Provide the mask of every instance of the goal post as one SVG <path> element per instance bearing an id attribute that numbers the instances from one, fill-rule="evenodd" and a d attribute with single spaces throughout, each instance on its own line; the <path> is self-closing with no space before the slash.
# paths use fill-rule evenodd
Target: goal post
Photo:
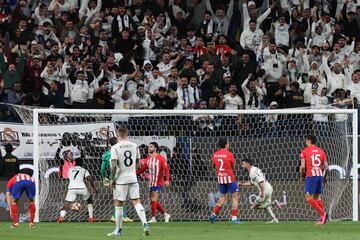
<path id="1" fill-rule="evenodd" d="M 162 140 L 161 149 L 168 158 L 172 174 L 172 185 L 161 194 L 165 206 L 176 220 L 206 220 L 211 209 L 218 197 L 217 187 L 211 162 L 211 154 L 215 151 L 218 137 L 227 137 L 231 143 L 231 150 L 236 156 L 236 175 L 239 180 L 247 180 L 247 174 L 241 170 L 241 159 L 250 156 L 263 171 L 274 187 L 274 198 L 279 199 L 286 206 L 284 211 L 274 211 L 280 220 L 313 220 L 316 216 L 306 204 L 303 195 L 303 184 L 298 181 L 299 156 L 301 149 L 305 147 L 304 140 L 305 135 L 311 133 L 319 136 L 319 144 L 327 153 L 330 165 L 333 165 L 329 175 L 329 181 L 325 187 L 324 198 L 332 220 L 349 220 L 358 221 L 358 121 L 357 110 L 331 109 L 236 110 L 109 110 L 87 109 L 31 109 L 32 121 L 28 119 L 26 124 L 33 124 L 34 178 L 36 182 L 36 221 L 51 221 L 57 215 L 66 190 L 66 181 L 59 181 L 48 168 L 54 168 L 53 155 L 44 152 L 44 143 L 52 136 L 60 142 L 64 141 L 64 135 L 74 137 L 66 140 L 74 142 L 87 151 L 88 167 L 91 173 L 97 173 L 97 187 L 101 188 L 100 195 L 95 198 L 96 217 L 100 220 L 108 220 L 112 210 L 112 201 L 111 190 L 102 187 L 99 170 L 99 157 L 107 146 L 106 139 L 94 138 L 95 131 L 108 131 L 107 139 L 111 129 L 114 133 L 119 124 L 128 126 L 130 138 L 145 149 L 150 140 Z M 239 210 L 240 219 L 261 220 L 266 218 L 265 212 L 249 210 L 249 204 L 257 193 L 255 188 L 239 188 L 240 199 Z M 140 183 L 142 200 L 148 205 L 147 184 L 144 180 Z M 328 121 L 314 121 L 314 115 L 323 115 L 328 117 Z M 81 216 L 69 215 L 70 219 L 76 221 L 84 220 L 85 212 Z M 226 207 L 219 218 L 228 219 Z M 73 129 L 77 130 L 77 134 L 71 136 Z M 132 217 L 132 208 L 128 207 L 129 213 Z"/>

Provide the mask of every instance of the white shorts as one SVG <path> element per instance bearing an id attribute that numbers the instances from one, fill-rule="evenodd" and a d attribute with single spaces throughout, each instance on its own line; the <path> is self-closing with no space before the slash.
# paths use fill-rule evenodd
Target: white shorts
<path id="1" fill-rule="evenodd" d="M 115 188 L 113 192 L 114 198 L 114 200 L 125 201 L 127 200 L 127 196 L 129 195 L 130 200 L 140 199 L 139 188 L 139 184 L 137 183 L 131 183 L 133 184 L 115 185 Z"/>
<path id="2" fill-rule="evenodd" d="M 72 202 L 74 202 L 78 196 L 81 196 L 81 199 L 84 200 L 84 201 L 89 199 L 90 198 L 90 194 L 88 190 L 86 189 L 69 189 L 66 195 L 65 201 Z"/>
<path id="3" fill-rule="evenodd" d="M 272 200 L 271 201 L 273 190 L 272 186 L 269 183 L 265 188 L 263 199 L 263 200 L 260 204 L 260 205 L 262 208 L 266 208 L 270 206 L 271 206 Z"/>

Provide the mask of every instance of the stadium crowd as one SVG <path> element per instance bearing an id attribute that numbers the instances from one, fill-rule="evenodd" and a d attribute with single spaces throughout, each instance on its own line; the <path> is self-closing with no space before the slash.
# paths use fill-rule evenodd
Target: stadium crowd
<path id="1" fill-rule="evenodd" d="M 71 0 L 0 0 L 0 66 L 1 70 L 0 97 L 2 102 L 13 104 L 60 108 L 133 109 L 267 109 L 303 107 L 325 108 L 330 105 L 345 108 L 356 106 L 356 101 L 360 96 L 360 37 L 360 1 L 356 0 L 224 0 Z M 3 106 L 1 120 L 17 120 L 13 112 Z"/>

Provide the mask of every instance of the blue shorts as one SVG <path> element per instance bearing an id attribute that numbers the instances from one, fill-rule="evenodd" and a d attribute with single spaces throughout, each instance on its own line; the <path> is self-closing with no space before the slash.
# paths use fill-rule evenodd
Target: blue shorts
<path id="1" fill-rule="evenodd" d="M 323 177 L 321 176 L 315 176 L 311 177 L 306 177 L 305 182 L 305 194 L 322 194 L 323 190 Z"/>
<path id="2" fill-rule="evenodd" d="M 11 196 L 16 199 L 20 199 L 21 196 L 24 191 L 25 191 L 27 196 L 29 199 L 33 199 L 35 196 L 35 183 L 31 181 L 27 180 L 22 180 L 17 182 L 13 185 L 13 186 L 10 191 Z"/>
<path id="3" fill-rule="evenodd" d="M 231 194 L 237 192 L 238 192 L 238 185 L 237 181 L 234 182 L 226 184 L 219 184 L 219 192 L 222 194 L 230 193 Z"/>
<path id="4" fill-rule="evenodd" d="M 155 187 L 150 187 L 150 192 L 156 192 L 160 193 L 161 189 L 161 186 L 153 186 Z"/>

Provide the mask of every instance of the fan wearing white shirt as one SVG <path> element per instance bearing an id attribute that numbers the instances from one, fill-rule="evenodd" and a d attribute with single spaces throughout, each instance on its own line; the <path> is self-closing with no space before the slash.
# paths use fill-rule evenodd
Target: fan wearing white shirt
<path id="1" fill-rule="evenodd" d="M 346 81 L 346 79 L 345 75 L 341 73 L 341 66 L 339 63 L 335 63 L 332 65 L 332 69 L 331 71 L 328 65 L 328 58 L 327 58 L 324 56 L 323 55 L 322 62 L 322 66 L 327 77 L 327 80 L 328 96 L 330 96 L 334 93 L 336 89 L 343 89 L 345 85 Z"/>
<path id="2" fill-rule="evenodd" d="M 259 47 L 262 41 L 263 32 L 262 30 L 257 28 L 257 24 L 255 20 L 250 20 L 249 23 L 249 28 L 244 30 L 241 35 L 240 40 L 240 44 L 243 49 L 248 50 L 254 51 L 256 49 L 255 48 Z"/>
<path id="3" fill-rule="evenodd" d="M 244 106 L 243 101 L 239 95 L 237 93 L 237 88 L 235 83 L 231 83 L 229 89 L 229 93 L 225 95 L 224 96 L 225 110 L 233 110 L 244 109 Z"/>
<path id="4" fill-rule="evenodd" d="M 281 15 L 278 20 L 277 22 L 273 23 L 273 30 L 275 38 L 276 45 L 280 47 L 289 47 L 289 38 L 290 40 L 289 30 L 290 26 L 286 23 L 285 18 L 285 16 Z"/>
<path id="5" fill-rule="evenodd" d="M 167 88 L 167 86 L 164 78 L 161 76 L 159 68 L 155 66 L 152 70 L 152 75 L 147 78 L 145 78 L 145 90 L 151 95 L 155 95 L 159 87 L 163 87 Z"/>
<path id="6" fill-rule="evenodd" d="M 132 104 L 134 109 L 153 109 L 155 105 L 155 104 L 151 99 L 150 95 L 146 93 L 144 88 L 144 84 L 140 83 L 138 84 L 137 85 L 137 89 L 136 93 L 132 98 Z"/>
<path id="7" fill-rule="evenodd" d="M 322 87 L 321 92 L 319 96 L 316 92 L 313 92 L 311 99 L 311 108 L 314 109 L 326 109 L 328 105 L 329 101 L 327 95 L 326 97 L 327 89 Z M 314 114 L 313 117 L 313 119 L 315 123 L 328 122 L 328 115 L 324 114 Z"/>
<path id="8" fill-rule="evenodd" d="M 180 54 L 178 54 L 176 58 L 172 60 L 169 53 L 164 53 L 162 57 L 162 61 L 159 63 L 157 65 L 162 76 L 166 76 L 170 75 L 170 71 L 172 67 L 176 66 L 177 63 L 182 59 L 182 55 Z"/>
<path id="9" fill-rule="evenodd" d="M 359 83 L 360 79 L 359 74 L 358 72 L 354 72 L 351 77 L 352 81 L 351 83 L 347 85 L 346 89 L 350 91 L 350 97 L 352 98 L 356 98 L 359 102 L 360 98 L 360 85 Z"/>
<path id="10" fill-rule="evenodd" d="M 239 182 L 239 186 L 251 186 L 253 185 L 257 187 L 259 191 L 259 195 L 252 204 L 251 209 L 266 209 L 272 220 L 267 223 L 278 223 L 279 221 L 275 216 L 272 210 L 272 205 L 276 205 L 279 209 L 283 208 L 277 200 L 272 201 L 271 199 L 273 191 L 273 188 L 270 183 L 269 183 L 260 169 L 254 166 L 253 160 L 249 159 L 243 159 L 241 167 L 249 173 L 249 181 L 245 181 Z"/>
<path id="11" fill-rule="evenodd" d="M 261 104 L 260 104 L 264 96 L 266 96 L 266 89 L 264 85 L 262 84 L 258 84 L 256 80 L 252 79 L 249 79 L 252 77 L 248 77 L 244 82 L 242 85 L 242 89 L 245 96 L 245 109 L 260 109 Z"/>

